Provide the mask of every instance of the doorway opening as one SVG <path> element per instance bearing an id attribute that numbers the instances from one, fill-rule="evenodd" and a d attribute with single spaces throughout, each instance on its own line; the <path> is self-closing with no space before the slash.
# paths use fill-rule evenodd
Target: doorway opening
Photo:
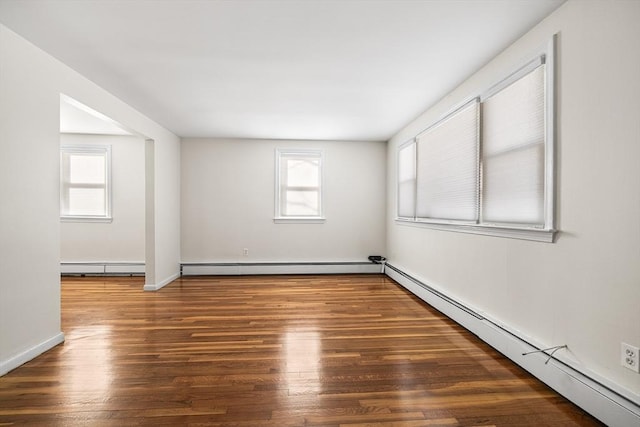
<path id="1" fill-rule="evenodd" d="M 60 94 L 60 145 L 61 275 L 138 275 L 153 279 L 153 208 L 153 141 L 92 108 L 68 96 Z"/>

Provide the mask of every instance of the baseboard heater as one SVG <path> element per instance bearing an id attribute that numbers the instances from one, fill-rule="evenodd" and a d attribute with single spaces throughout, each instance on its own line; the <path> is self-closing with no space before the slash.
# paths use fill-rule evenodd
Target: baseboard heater
<path id="1" fill-rule="evenodd" d="M 390 277 L 418 297 L 459 324 L 565 397 L 609 426 L 614 427 L 640 426 L 640 397 L 627 390 L 621 389 L 594 374 L 580 369 L 567 360 L 563 360 L 561 354 L 550 354 L 544 351 L 544 346 L 529 339 L 467 306 L 387 262 L 385 272 Z"/>
<path id="2" fill-rule="evenodd" d="M 345 274 L 368 273 L 380 273 L 381 265 L 370 262 L 258 262 L 254 263 L 181 263 L 181 275 L 236 275 L 307 274 Z"/>
<path id="3" fill-rule="evenodd" d="M 82 275 L 111 275 L 115 276 L 120 275 L 133 275 L 137 276 L 145 274 L 145 262 L 61 262 L 60 269 L 61 275 L 65 276 Z"/>

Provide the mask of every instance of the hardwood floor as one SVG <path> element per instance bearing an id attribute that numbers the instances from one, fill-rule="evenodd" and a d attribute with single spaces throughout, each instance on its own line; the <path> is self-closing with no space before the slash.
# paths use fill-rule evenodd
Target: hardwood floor
<path id="1" fill-rule="evenodd" d="M 519 368 L 501 355 L 381 274 L 336 276 L 185 277 L 154 293 L 142 292 L 143 278 L 62 278 L 62 324 L 67 342 L 0 378 L 0 425 L 101 426 L 167 425 L 218 426 L 594 426 L 601 424 Z"/>

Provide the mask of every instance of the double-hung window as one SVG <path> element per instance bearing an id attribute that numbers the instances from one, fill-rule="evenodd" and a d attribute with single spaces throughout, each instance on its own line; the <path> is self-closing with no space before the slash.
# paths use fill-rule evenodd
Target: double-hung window
<path id="1" fill-rule="evenodd" d="M 398 155 L 398 216 L 402 218 L 414 219 L 416 214 L 415 209 L 416 175 L 416 143 L 412 141 L 400 148 Z"/>
<path id="2" fill-rule="evenodd" d="M 110 168 L 110 146 L 62 146 L 60 152 L 60 216 L 64 220 L 111 221 Z"/>
<path id="3" fill-rule="evenodd" d="M 424 219 L 441 222 L 476 222 L 478 213 L 478 116 L 479 112 L 477 100 L 473 100 L 422 133 L 416 137 L 417 151 L 417 163 L 416 216 L 419 220 Z"/>
<path id="4" fill-rule="evenodd" d="M 277 149 L 276 154 L 276 207 L 275 220 L 323 221 L 322 172 L 323 156 L 321 150 L 297 150 Z"/>
<path id="5" fill-rule="evenodd" d="M 554 237 L 554 179 L 553 44 L 553 39 L 536 58 L 509 76 L 433 124 L 398 149 L 398 220 L 419 223 L 439 229 L 552 242 Z"/>
<path id="6" fill-rule="evenodd" d="M 484 222 L 500 224 L 518 224 L 544 228 L 545 156 L 545 64 L 538 60 L 523 69 L 519 73 L 490 92 L 483 101 L 483 141 L 482 150 L 483 172 L 483 201 L 482 218 Z"/>

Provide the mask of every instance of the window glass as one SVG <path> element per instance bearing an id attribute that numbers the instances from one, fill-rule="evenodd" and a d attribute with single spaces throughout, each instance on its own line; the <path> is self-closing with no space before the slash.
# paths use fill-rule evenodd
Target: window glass
<path id="1" fill-rule="evenodd" d="M 91 154 L 87 153 L 79 154 L 70 153 L 69 155 L 69 182 L 77 184 L 79 183 L 92 184 L 104 184 L 106 178 L 105 163 L 105 157 L 103 153 Z"/>
<path id="2" fill-rule="evenodd" d="M 104 216 L 105 210 L 105 191 L 101 188 L 75 188 L 69 188 L 69 199 L 67 215 L 90 216 Z"/>

